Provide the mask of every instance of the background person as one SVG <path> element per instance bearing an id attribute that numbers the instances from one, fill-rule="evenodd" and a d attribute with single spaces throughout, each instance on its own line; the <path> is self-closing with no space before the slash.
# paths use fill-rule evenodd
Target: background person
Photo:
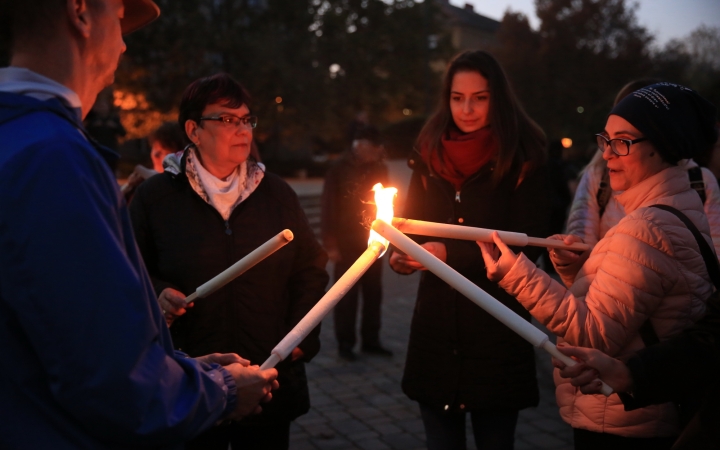
<path id="1" fill-rule="evenodd" d="M 234 354 L 210 355 L 194 359 L 175 351 L 133 237 L 128 214 L 112 172 L 118 155 L 92 141 L 81 123 L 100 91 L 112 82 L 119 58 L 126 48 L 121 36 L 155 19 L 160 11 L 152 1 L 95 0 L 1 2 L 0 17 L 12 22 L 12 67 L 0 69 L 0 226 L 0 399 L 0 449 L 48 448 L 61 449 L 179 448 L 183 442 L 223 419 L 239 419 L 253 412 L 262 398 L 268 395 L 277 371 L 246 367 L 249 362 Z"/>
<path id="2" fill-rule="evenodd" d="M 128 178 L 127 182 L 121 189 L 125 198 L 128 203 L 130 202 L 137 186 L 150 177 L 162 172 L 164 158 L 171 154 L 183 151 L 186 141 L 183 130 L 181 130 L 177 122 L 165 122 L 148 136 L 148 142 L 150 146 L 150 159 L 153 167 L 150 169 L 142 165 L 138 165 Z"/>
<path id="3" fill-rule="evenodd" d="M 560 346 L 560 351 L 581 362 L 570 368 L 554 358 L 553 362 L 560 370 L 560 376 L 567 378 L 585 394 L 597 394 L 601 391 L 596 378 L 601 378 L 617 392 L 621 393 L 625 408 L 630 410 L 647 405 L 663 403 L 670 401 L 682 403 L 689 398 L 700 400 L 699 408 L 673 446 L 673 450 L 715 450 L 720 439 L 720 431 L 717 426 L 720 421 L 720 391 L 716 380 L 720 365 L 720 304 L 716 299 L 709 301 L 707 314 L 699 322 L 676 337 L 641 350 L 624 362 L 606 355 L 598 350 L 578 347 Z"/>
<path id="4" fill-rule="evenodd" d="M 179 109 L 179 119 L 191 144 L 184 153 L 166 157 L 164 173 L 148 180 L 140 186 L 130 208 L 136 238 L 161 305 L 172 324 L 171 331 L 175 345 L 192 356 L 209 352 L 238 352 L 255 364 L 262 363 L 278 343 L 323 295 L 328 278 L 325 268 L 327 257 L 315 238 L 294 191 L 276 175 L 265 172 L 249 155 L 257 117 L 250 115 L 250 97 L 242 85 L 227 74 L 221 73 L 194 81 L 185 89 Z M 308 411 L 310 404 L 304 365 L 319 352 L 319 326 L 277 367 L 280 386 L 260 416 L 210 430 L 186 445 L 188 449 L 227 449 L 229 442 L 236 449 L 279 449 L 288 447 L 290 421 Z M 284 229 L 293 230 L 294 240 L 210 296 L 198 301 L 188 310 L 185 306 L 184 297 Z"/>
<path id="5" fill-rule="evenodd" d="M 367 225 L 368 219 L 376 216 L 373 187 L 377 182 L 388 186 L 388 171 L 384 161 L 384 149 L 380 133 L 371 125 L 357 130 L 350 149 L 328 171 L 323 188 L 321 225 L 323 245 L 334 264 L 334 279 L 338 280 L 367 248 L 369 233 Z M 356 340 L 356 321 L 360 288 L 363 296 L 361 331 L 363 352 L 390 357 L 393 353 L 381 346 L 380 340 L 382 289 L 382 261 L 377 260 L 333 309 L 335 331 L 340 357 L 351 361 L 357 359 L 353 350 Z"/>
<path id="6" fill-rule="evenodd" d="M 715 108 L 691 89 L 670 83 L 659 83 L 640 90 L 624 98 L 610 113 L 604 131 L 597 136 L 609 169 L 612 190 L 624 192 L 616 198 L 628 214 L 596 244 L 579 270 L 560 266 L 555 251 L 551 252 L 554 266 L 568 287 L 553 280 L 522 254 L 516 255 L 495 235 L 497 245 L 480 243 L 489 277 L 520 301 L 534 317 L 560 338 L 572 345 L 594 348 L 623 359 L 655 340 L 665 340 L 676 335 L 699 319 L 713 290 L 698 244 L 690 230 L 672 213 L 652 206 L 657 204 L 671 206 L 685 214 L 700 231 L 707 243 L 711 243 L 709 226 L 699 197 L 691 187 L 685 169 L 677 165 L 680 160 L 689 158 L 717 138 L 714 126 Z M 661 449 L 670 447 L 680 431 L 678 413 L 672 404 L 656 405 L 626 413 L 618 397 L 582 396 L 568 381 L 556 377 L 556 395 L 562 418 L 574 427 L 575 449 L 615 448 L 620 449 Z M 567 236 L 565 242 L 580 241 L 576 236 Z"/>
<path id="7" fill-rule="evenodd" d="M 454 58 L 447 68 L 438 107 L 423 128 L 418 139 L 418 153 L 409 158 L 413 172 L 402 217 L 436 222 L 522 232 L 534 236 L 547 234 L 549 217 L 549 194 L 544 165 L 545 138 L 543 132 L 526 114 L 517 100 L 501 67 L 490 54 L 480 51 L 462 53 Z M 477 447 L 487 449 L 511 449 L 519 410 L 539 403 L 532 346 L 433 274 L 425 271 L 421 279 L 413 317 L 402 387 L 407 396 L 419 402 L 429 449 L 465 449 L 465 414 L 470 415 Z M 519 303 L 487 279 L 476 244 L 471 242 L 417 237 L 422 246 L 526 319 L 531 317 Z M 425 268 L 408 256 L 394 251 L 390 257 L 390 265 L 396 272 L 408 274 Z M 543 250 L 534 249 L 535 258 Z"/>

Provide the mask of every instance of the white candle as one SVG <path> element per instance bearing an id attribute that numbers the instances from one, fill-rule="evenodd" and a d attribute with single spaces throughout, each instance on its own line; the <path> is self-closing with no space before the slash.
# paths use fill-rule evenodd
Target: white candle
<path id="1" fill-rule="evenodd" d="M 493 243 L 492 234 L 496 230 L 430 222 L 399 218 L 393 218 L 392 225 L 405 234 L 410 234 L 462 240 L 479 241 Z M 498 231 L 499 237 L 509 246 L 525 246 L 529 245 L 577 251 L 584 251 L 590 248 L 588 244 L 580 243 L 566 244 L 560 240 L 529 237 L 523 233 Z"/>
<path id="2" fill-rule="evenodd" d="M 319 301 L 281 341 L 272 351 L 270 357 L 261 365 L 261 370 L 271 368 L 289 356 L 294 348 L 298 346 L 346 294 L 371 266 L 385 251 L 385 246 L 379 242 L 372 242 L 368 248 L 356 261 L 335 283 Z"/>
<path id="3" fill-rule="evenodd" d="M 293 240 L 294 236 L 290 230 L 285 229 L 273 237 L 218 275 L 196 289 L 196 291 L 184 300 L 188 304 L 194 301 L 198 298 L 204 298 L 211 294 L 242 274 Z"/>
<path id="4" fill-rule="evenodd" d="M 455 289 L 536 347 L 544 349 L 569 366 L 575 365 L 576 361 L 560 353 L 554 344 L 548 340 L 547 335 L 460 274 L 392 226 L 379 219 L 373 222 L 372 229 L 384 237 L 403 252 L 412 257 L 426 268 Z M 603 383 L 602 391 L 606 396 L 612 394 L 612 388 Z"/>

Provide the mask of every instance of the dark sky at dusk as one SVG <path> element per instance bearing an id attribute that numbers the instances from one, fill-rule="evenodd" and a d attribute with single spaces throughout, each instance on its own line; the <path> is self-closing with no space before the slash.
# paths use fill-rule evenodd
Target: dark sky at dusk
<path id="1" fill-rule="evenodd" d="M 650 31 L 656 38 L 656 44 L 662 45 L 672 38 L 681 38 L 687 35 L 701 24 L 712 26 L 720 26 L 720 0 L 637 0 L 638 8 L 636 13 L 639 23 Z M 500 20 L 507 9 L 523 12 L 530 18 L 532 26 L 536 27 L 538 22 L 534 12 L 534 0 L 451 0 L 451 4 L 462 7 L 466 3 L 473 4 L 476 12 L 485 16 Z"/>

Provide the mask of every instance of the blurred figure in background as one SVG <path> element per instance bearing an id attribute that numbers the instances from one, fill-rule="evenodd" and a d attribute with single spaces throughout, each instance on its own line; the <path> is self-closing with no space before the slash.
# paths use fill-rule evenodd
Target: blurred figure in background
<path id="1" fill-rule="evenodd" d="M 148 136 L 148 141 L 150 145 L 150 160 L 152 164 L 152 170 L 142 165 L 137 165 L 128 178 L 127 183 L 121 187 L 122 192 L 127 202 L 131 201 L 137 187 L 144 181 L 152 176 L 163 172 L 163 160 L 169 155 L 183 150 L 187 142 L 183 132 L 180 128 L 177 122 L 165 122 Z"/>
<path id="2" fill-rule="evenodd" d="M 614 191 L 610 186 L 607 162 L 602 157 L 602 149 L 599 149 L 592 160 L 584 170 L 569 212 L 566 234 L 578 236 L 587 244 L 594 245 L 614 226 L 625 216 L 625 210 L 615 198 L 622 192 Z M 692 158 L 679 162 L 680 166 L 686 169 L 692 186 L 698 193 L 703 203 L 711 228 L 711 232 L 716 253 L 720 256 L 720 189 L 716 178 L 709 169 L 700 167 Z M 653 79 L 642 79 L 628 83 L 618 93 L 615 100 L 615 105 L 634 91 L 658 82 Z M 698 149 L 697 154 L 709 161 L 712 150 L 711 146 L 704 149 Z"/>
<path id="3" fill-rule="evenodd" d="M 98 96 L 96 101 L 91 110 L 84 120 L 84 124 L 89 134 L 101 144 L 116 151 L 118 150 L 118 139 L 126 135 L 126 131 L 120 120 L 120 117 L 113 104 L 112 89 L 106 87 Z"/>
<path id="4" fill-rule="evenodd" d="M 368 219 L 376 216 L 372 187 L 377 183 L 388 184 L 388 171 L 384 162 L 384 148 L 380 133 L 370 125 L 357 129 L 351 147 L 327 173 L 322 196 L 322 217 L 321 224 L 323 245 L 334 264 L 334 280 L 340 278 L 362 253 L 367 249 L 369 236 Z M 359 293 L 361 289 L 363 299 L 361 328 L 362 352 L 391 357 L 391 352 L 381 346 L 379 335 L 381 325 L 382 279 L 382 261 L 378 259 L 337 305 L 334 309 L 334 325 L 341 358 L 351 361 L 357 359 L 353 349 L 356 342 L 356 325 Z"/>

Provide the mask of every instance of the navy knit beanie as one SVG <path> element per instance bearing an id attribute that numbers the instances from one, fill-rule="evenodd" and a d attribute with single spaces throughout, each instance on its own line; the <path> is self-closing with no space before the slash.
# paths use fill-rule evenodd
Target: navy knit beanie
<path id="1" fill-rule="evenodd" d="M 633 92 L 618 103 L 609 114 L 622 117 L 640 131 L 654 146 L 664 160 L 672 164 L 677 164 L 679 160 L 701 155 L 712 147 L 717 140 L 716 115 L 716 107 L 692 90 L 680 85 L 664 82 L 651 85 Z"/>

